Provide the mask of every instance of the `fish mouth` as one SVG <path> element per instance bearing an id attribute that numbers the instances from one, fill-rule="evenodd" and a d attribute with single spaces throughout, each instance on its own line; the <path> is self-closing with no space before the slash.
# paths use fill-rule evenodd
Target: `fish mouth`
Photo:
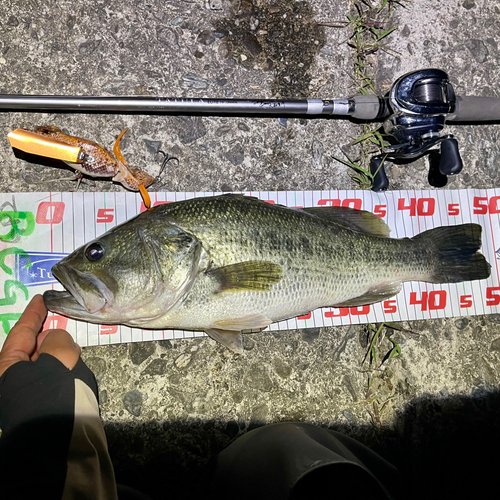
<path id="1" fill-rule="evenodd" d="M 109 290 L 103 282 L 93 274 L 82 272 L 70 267 L 67 267 L 63 264 L 59 263 L 54 265 L 51 272 L 64 287 L 65 291 L 50 290 L 45 292 L 43 297 L 47 308 L 53 312 L 78 316 L 87 316 L 96 314 L 103 309 L 107 302 L 111 299 Z"/>
<path id="2" fill-rule="evenodd" d="M 43 297 L 45 305 L 49 311 L 77 317 L 83 316 L 88 311 L 67 291 L 48 290 L 44 292 Z"/>

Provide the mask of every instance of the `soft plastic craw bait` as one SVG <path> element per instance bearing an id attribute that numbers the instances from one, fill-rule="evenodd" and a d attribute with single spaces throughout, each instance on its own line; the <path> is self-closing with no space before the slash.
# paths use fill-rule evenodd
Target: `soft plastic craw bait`
<path id="1" fill-rule="evenodd" d="M 93 177 L 106 177 L 120 183 L 128 189 L 141 192 L 146 207 L 150 208 L 150 200 L 146 188 L 156 181 L 153 177 L 137 168 L 129 167 L 120 149 L 120 141 L 128 129 L 124 130 L 117 139 L 114 146 L 114 155 L 104 147 L 90 140 L 66 134 L 56 126 L 43 126 L 36 128 L 34 132 L 21 129 L 17 129 L 8 134 L 11 146 L 28 153 L 62 160 L 77 171 L 77 175 L 69 179 L 81 179 L 83 174 Z"/>

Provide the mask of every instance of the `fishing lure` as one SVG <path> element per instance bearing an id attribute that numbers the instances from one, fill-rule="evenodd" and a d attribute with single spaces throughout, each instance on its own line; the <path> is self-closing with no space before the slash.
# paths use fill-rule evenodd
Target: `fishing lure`
<path id="1" fill-rule="evenodd" d="M 93 177 L 106 177 L 120 183 L 129 190 L 140 191 L 146 207 L 150 209 L 151 203 L 146 188 L 155 182 L 155 178 L 139 169 L 129 166 L 120 149 L 120 141 L 128 129 L 124 130 L 117 138 L 113 150 L 114 155 L 104 147 L 90 140 L 66 134 L 57 127 L 53 126 L 36 127 L 34 132 L 21 129 L 16 130 L 8 134 L 11 146 L 26 152 L 49 157 L 59 159 L 76 170 L 78 174 L 70 179 L 81 179 L 83 174 Z"/>

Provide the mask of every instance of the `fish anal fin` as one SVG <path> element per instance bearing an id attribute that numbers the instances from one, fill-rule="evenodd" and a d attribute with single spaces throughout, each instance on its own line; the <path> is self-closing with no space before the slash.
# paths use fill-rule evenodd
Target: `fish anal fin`
<path id="1" fill-rule="evenodd" d="M 237 331 L 225 330 L 214 328 L 205 329 L 206 334 L 217 342 L 221 343 L 223 345 L 232 351 L 238 354 L 243 354 L 243 349 L 242 336 L 241 331 Z"/>
<path id="2" fill-rule="evenodd" d="M 311 207 L 302 209 L 302 210 L 310 214 L 357 232 L 383 237 L 389 237 L 390 233 L 390 227 L 379 217 L 370 212 L 363 210 L 359 210 L 347 207 Z"/>
<path id="3" fill-rule="evenodd" d="M 380 302 L 396 295 L 400 292 L 402 287 L 401 282 L 396 282 L 392 283 L 387 283 L 374 287 L 364 294 L 360 296 L 331 306 L 336 308 L 345 307 L 352 307 L 372 304 L 375 303 Z"/>
<path id="4" fill-rule="evenodd" d="M 274 263 L 266 261 L 246 261 L 210 270 L 208 273 L 219 281 L 220 285 L 219 292 L 249 291 L 256 292 L 269 291 L 273 285 L 279 282 L 283 276 L 283 271 L 282 267 Z"/>

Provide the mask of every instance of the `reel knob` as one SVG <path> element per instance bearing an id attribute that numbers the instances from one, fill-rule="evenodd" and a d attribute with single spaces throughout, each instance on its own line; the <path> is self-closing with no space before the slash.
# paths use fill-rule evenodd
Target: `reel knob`
<path id="1" fill-rule="evenodd" d="M 463 163 L 459 152 L 457 139 L 451 138 L 447 138 L 442 141 L 440 146 L 441 156 L 439 166 L 439 171 L 444 175 L 456 175 L 461 171 L 463 167 Z"/>
<path id="2" fill-rule="evenodd" d="M 389 181 L 386 174 L 383 164 L 384 158 L 380 156 L 373 156 L 370 161 L 370 171 L 374 177 L 373 179 L 372 190 L 376 192 L 384 191 L 388 189 L 389 185 Z"/>

